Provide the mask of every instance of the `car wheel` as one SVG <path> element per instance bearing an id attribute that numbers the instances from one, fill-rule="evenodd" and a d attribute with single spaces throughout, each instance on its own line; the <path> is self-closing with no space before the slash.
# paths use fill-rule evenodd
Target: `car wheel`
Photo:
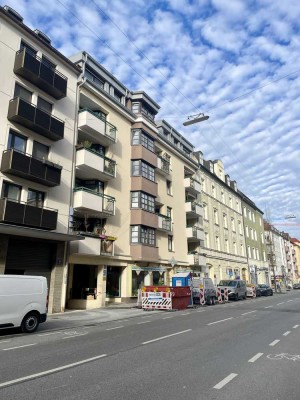
<path id="1" fill-rule="evenodd" d="M 39 325 L 39 316 L 36 312 L 32 312 L 30 313 L 29 313 L 24 317 L 21 325 L 21 329 L 23 333 L 32 333 L 36 331 Z"/>
<path id="2" fill-rule="evenodd" d="M 273 290 L 270 294 L 270 296 L 273 296 Z"/>
<path id="3" fill-rule="evenodd" d="M 238 294 L 239 293 L 235 294 L 234 300 L 237 301 L 239 300 L 239 298 Z"/>
<path id="4" fill-rule="evenodd" d="M 210 296 L 208 296 L 206 300 L 206 304 L 208 305 L 212 305 L 212 300 Z"/>
<path id="5" fill-rule="evenodd" d="M 216 303 L 216 298 L 214 297 L 212 297 L 212 305 L 215 305 Z"/>
<path id="6" fill-rule="evenodd" d="M 247 293 L 245 293 L 243 298 L 244 298 L 245 301 L 247 298 Z"/>

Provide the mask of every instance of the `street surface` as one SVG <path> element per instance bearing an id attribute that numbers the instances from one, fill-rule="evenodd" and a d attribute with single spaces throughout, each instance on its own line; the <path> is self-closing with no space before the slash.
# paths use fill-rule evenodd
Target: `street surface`
<path id="1" fill-rule="evenodd" d="M 230 400 L 251 399 L 300 400 L 300 291 L 295 290 L 284 294 L 207 307 L 170 312 L 156 312 L 137 310 L 118 310 L 117 319 L 104 322 L 89 321 L 79 314 L 77 321 L 54 315 L 37 333 L 25 335 L 8 332 L 0 335 L 0 399 L 7 400 L 62 399 L 141 400 L 166 399 L 211 400 L 215 399 Z"/>

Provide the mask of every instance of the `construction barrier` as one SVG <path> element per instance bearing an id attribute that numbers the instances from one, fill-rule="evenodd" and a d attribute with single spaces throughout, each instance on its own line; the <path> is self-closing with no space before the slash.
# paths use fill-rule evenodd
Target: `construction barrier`
<path id="1" fill-rule="evenodd" d="M 171 310 L 172 308 L 172 293 L 170 292 L 142 292 L 142 309 L 158 309 Z"/>
<path id="2" fill-rule="evenodd" d="M 228 288 L 224 288 L 224 302 L 228 302 L 229 301 L 228 294 Z"/>
<path id="3" fill-rule="evenodd" d="M 217 291 L 217 295 L 218 303 L 223 303 L 223 299 L 221 287 L 220 289 L 218 286 Z"/>
<path id="4" fill-rule="evenodd" d="M 204 290 L 205 289 L 201 288 L 200 287 L 199 298 L 200 305 L 204 305 L 205 303 L 205 299 Z"/>

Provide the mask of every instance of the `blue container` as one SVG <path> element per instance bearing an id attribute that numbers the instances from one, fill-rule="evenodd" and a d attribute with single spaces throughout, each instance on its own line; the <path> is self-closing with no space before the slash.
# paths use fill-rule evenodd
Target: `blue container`
<path id="1" fill-rule="evenodd" d="M 191 273 L 176 273 L 172 278 L 172 286 L 177 287 L 191 286 Z"/>

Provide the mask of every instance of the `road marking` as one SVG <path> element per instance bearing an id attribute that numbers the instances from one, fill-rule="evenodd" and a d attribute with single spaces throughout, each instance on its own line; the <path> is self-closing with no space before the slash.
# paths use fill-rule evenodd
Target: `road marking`
<path id="1" fill-rule="evenodd" d="M 45 371 L 38 373 L 13 380 L 0 383 L 0 388 L 6 387 L 18 383 L 23 382 L 37 378 L 42 376 L 49 375 L 56 372 L 71 368 L 80 365 L 94 361 L 102 358 L 107 356 L 106 354 L 102 354 L 102 355 L 97 356 L 77 362 L 69 364 L 59 367 Z"/>
<path id="2" fill-rule="evenodd" d="M 89 333 L 87 332 L 85 333 L 78 334 L 71 336 L 69 336 L 62 338 L 63 340 L 66 339 L 74 338 L 86 335 L 87 334 Z"/>
<path id="3" fill-rule="evenodd" d="M 265 353 L 258 353 L 250 359 L 247 361 L 253 363 L 263 355 Z"/>
<path id="4" fill-rule="evenodd" d="M 274 307 L 272 306 L 268 306 L 263 308 L 265 308 L 266 309 Z"/>
<path id="5" fill-rule="evenodd" d="M 152 322 L 150 321 L 145 321 L 137 323 L 139 325 L 140 324 L 144 324 Z"/>
<path id="6" fill-rule="evenodd" d="M 189 311 L 188 313 L 183 313 L 178 315 L 181 316 L 190 315 L 191 313 Z"/>
<path id="7" fill-rule="evenodd" d="M 205 312 L 205 310 L 197 310 L 196 312 L 200 313 L 201 312 Z"/>
<path id="8" fill-rule="evenodd" d="M 2 340 L 4 341 L 0 341 L 0 344 L 10 342 L 12 340 Z"/>
<path id="9" fill-rule="evenodd" d="M 231 317 L 229 318 L 217 321 L 210 323 L 206 324 L 208 325 L 211 325 L 219 323 L 225 321 L 233 319 L 233 317 Z"/>
<path id="10" fill-rule="evenodd" d="M 187 330 L 186 330 L 179 332 L 168 335 L 162 337 L 147 341 L 142 343 L 143 345 L 151 343 L 157 341 L 161 340 L 174 336 L 189 332 L 190 331 L 193 329 L 189 329 Z"/>
<path id="11" fill-rule="evenodd" d="M 281 302 L 277 304 L 277 306 L 280 305 L 284 304 L 284 302 Z"/>
<path id="12" fill-rule="evenodd" d="M 42 337 L 43 336 L 47 336 L 56 334 L 60 334 L 64 332 L 61 331 L 57 331 L 59 332 L 54 332 L 42 334 L 39 334 L 37 335 Z"/>
<path id="13" fill-rule="evenodd" d="M 238 374 L 232 373 L 230 374 L 229 374 L 226 378 L 221 381 L 216 385 L 212 388 L 218 389 L 221 389 L 223 387 L 233 379 L 237 376 L 238 376 Z"/>
<path id="14" fill-rule="evenodd" d="M 34 344 L 29 344 L 15 347 L 3 349 L 1 350 L 5 351 L 12 350 L 22 348 L 36 345 L 38 343 L 32 343 Z"/>
<path id="15" fill-rule="evenodd" d="M 279 342 L 281 341 L 279 340 L 275 340 L 268 345 L 270 346 L 274 346 Z"/>
<path id="16" fill-rule="evenodd" d="M 293 326 L 293 329 L 297 329 L 299 326 L 300 325 L 297 325 Z"/>
<path id="17" fill-rule="evenodd" d="M 240 315 L 245 315 L 256 312 L 258 310 L 252 310 L 254 311 L 245 312 L 247 313 L 243 313 Z"/>
<path id="18" fill-rule="evenodd" d="M 167 319 L 174 318 L 172 316 L 168 316 L 168 317 L 161 318 L 163 319 Z"/>
<path id="19" fill-rule="evenodd" d="M 115 326 L 117 327 L 107 328 L 106 331 L 108 331 L 118 329 L 125 327 L 123 326 Z"/>
<path id="20" fill-rule="evenodd" d="M 286 301 L 288 302 L 292 302 L 294 300 L 292 299 L 290 300 Z"/>
<path id="21" fill-rule="evenodd" d="M 286 336 L 290 334 L 291 332 L 292 331 L 288 331 L 284 333 L 283 336 Z"/>

